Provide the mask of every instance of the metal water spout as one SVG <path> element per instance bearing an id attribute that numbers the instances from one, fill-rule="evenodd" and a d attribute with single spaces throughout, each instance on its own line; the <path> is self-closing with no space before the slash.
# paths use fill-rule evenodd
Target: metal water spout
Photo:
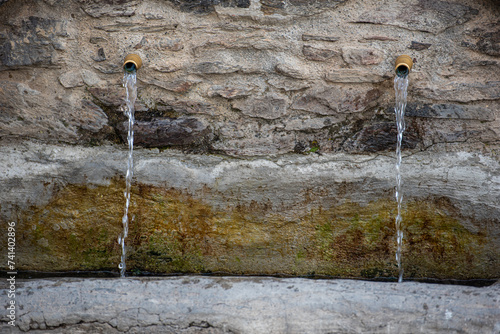
<path id="1" fill-rule="evenodd" d="M 125 58 L 124 62 L 123 67 L 126 72 L 134 72 L 141 68 L 142 64 L 142 61 L 140 57 L 136 54 L 128 54 Z"/>
<path id="2" fill-rule="evenodd" d="M 407 55 L 401 55 L 396 59 L 395 66 L 396 75 L 400 77 L 405 77 L 409 74 L 411 70 L 413 65 L 413 61 L 411 57 Z"/>

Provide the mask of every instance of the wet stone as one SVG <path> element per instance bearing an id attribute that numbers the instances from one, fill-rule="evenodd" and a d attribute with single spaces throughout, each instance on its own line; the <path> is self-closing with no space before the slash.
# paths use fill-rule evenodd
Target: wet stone
<path id="1" fill-rule="evenodd" d="M 154 119 L 150 121 L 136 121 L 134 125 L 134 145 L 145 147 L 186 146 L 201 144 L 200 140 L 209 134 L 209 130 L 205 124 L 195 118 L 189 117 L 175 119 L 169 118 Z M 127 141 L 127 124 L 125 121 L 119 128 L 120 134 L 123 140 Z"/>
<path id="2" fill-rule="evenodd" d="M 393 150 L 396 148 L 397 138 L 397 128 L 395 122 L 385 122 L 364 127 L 361 131 L 358 132 L 344 143 L 343 148 L 350 152 L 375 152 L 389 150 Z M 406 131 L 404 132 L 402 144 L 402 149 L 415 149 L 420 141 L 417 133 L 411 127 L 407 127 Z"/>
<path id="3" fill-rule="evenodd" d="M 417 104 L 408 104 L 406 108 L 406 116 L 411 117 L 436 118 L 443 119 L 464 119 L 468 120 L 491 121 L 495 121 L 495 113 L 491 108 L 473 105 L 447 104 L 425 104 L 421 105 Z"/>

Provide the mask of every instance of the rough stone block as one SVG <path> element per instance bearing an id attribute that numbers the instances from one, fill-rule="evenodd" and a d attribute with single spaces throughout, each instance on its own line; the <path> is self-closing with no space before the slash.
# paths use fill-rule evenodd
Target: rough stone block
<path id="1" fill-rule="evenodd" d="M 204 62 L 196 64 L 191 68 L 190 67 L 189 72 L 193 73 L 206 74 L 224 74 L 233 73 L 238 71 L 242 68 L 240 66 L 236 66 L 225 64 L 222 62 L 217 61 L 215 62 Z"/>
<path id="2" fill-rule="evenodd" d="M 350 64 L 361 65 L 375 65 L 380 63 L 383 59 L 384 55 L 382 51 L 376 49 L 370 48 L 345 47 L 344 47 L 342 50 L 342 54 L 343 58 L 346 62 Z"/>
<path id="3" fill-rule="evenodd" d="M 308 34 L 303 34 L 302 36 L 302 40 L 305 41 L 314 41 L 331 42 L 335 42 L 339 40 L 339 37 L 333 36 L 314 35 Z"/>
<path id="4" fill-rule="evenodd" d="M 496 119 L 495 112 L 493 109 L 482 106 L 454 104 L 417 104 L 411 103 L 407 105 L 405 115 L 411 117 L 439 118 L 440 119 L 459 119 L 470 120 L 489 121 L 493 121 Z"/>
<path id="5" fill-rule="evenodd" d="M 340 52 L 338 51 L 313 47 L 314 46 L 305 45 L 302 50 L 303 54 L 306 58 L 306 59 L 316 61 L 326 61 L 330 59 L 340 55 Z"/>
<path id="6" fill-rule="evenodd" d="M 253 97 L 233 102 L 233 107 L 241 111 L 245 115 L 252 117 L 268 119 L 276 119 L 281 117 L 287 114 L 287 103 L 285 99 L 281 97 L 277 96 L 269 95 L 261 98 Z"/>
<path id="7" fill-rule="evenodd" d="M 209 97 L 213 97 L 218 96 L 228 99 L 234 99 L 246 97 L 250 96 L 252 92 L 251 88 L 228 87 L 218 86 L 212 86 L 209 91 L 208 94 Z"/>
<path id="8" fill-rule="evenodd" d="M 303 110 L 324 115 L 334 115 L 341 113 L 361 112 L 376 104 L 377 99 L 381 96 L 381 91 L 368 86 L 345 87 L 322 89 L 312 88 L 304 93 L 296 97 L 291 107 L 293 109 Z"/>
<path id="9" fill-rule="evenodd" d="M 210 132 L 206 125 L 198 119 L 190 117 L 191 118 L 180 118 L 176 119 L 166 118 L 156 118 L 150 121 L 136 121 L 134 127 L 134 145 L 145 147 L 154 147 L 177 146 L 181 147 L 194 146 L 201 144 L 204 138 Z M 124 122 L 119 128 L 122 139 L 126 142 L 127 138 L 127 122 Z"/>
<path id="10" fill-rule="evenodd" d="M 412 40 L 410 47 L 409 45 L 409 49 L 416 50 L 416 51 L 420 51 L 428 49 L 432 44 L 428 43 L 424 43 L 413 41 Z"/>
<path id="11" fill-rule="evenodd" d="M 361 14 L 355 22 L 398 26 L 407 29 L 433 33 L 436 34 L 442 32 L 448 28 L 462 24 L 470 20 L 480 12 L 475 8 L 457 3 L 436 0 L 421 0 L 410 3 L 404 3 L 388 1 L 384 1 L 378 4 L 376 8 Z"/>
<path id="12" fill-rule="evenodd" d="M 397 128 L 395 122 L 386 122 L 367 126 L 357 133 L 351 138 L 345 142 L 343 148 L 352 152 L 374 152 L 390 150 L 395 150 L 397 141 Z M 414 128 L 407 128 L 403 137 L 402 147 L 411 149 L 415 148 L 421 141 Z"/>
<path id="13" fill-rule="evenodd" d="M 135 15 L 136 6 L 141 2 L 134 0 L 122 0 L 118 2 L 113 0 L 91 0 L 89 1 L 83 1 L 82 6 L 83 11 L 92 17 L 96 18 L 100 18 L 105 16 L 114 17 L 129 17 Z"/>
<path id="14" fill-rule="evenodd" d="M 61 64 L 56 54 L 57 50 L 64 50 L 63 38 L 68 36 L 66 26 L 67 22 L 62 20 L 57 20 L 34 16 L 22 19 L 19 26 L 12 26 L 5 31 L 0 33 L 0 68 L 23 66 L 53 66 Z"/>
<path id="15" fill-rule="evenodd" d="M 500 81 L 474 82 L 458 82 L 448 82 L 441 85 L 437 85 L 433 83 L 423 83 L 414 89 L 417 94 L 429 99 L 438 100 L 446 100 L 456 102 L 461 102 L 465 103 L 484 100 L 496 100 L 500 98 Z"/>
<path id="16" fill-rule="evenodd" d="M 330 82 L 339 83 L 378 83 L 386 80 L 388 77 L 383 76 L 379 75 L 367 70 L 366 71 L 349 69 L 341 69 L 337 70 L 331 70 L 325 74 L 325 80 Z"/>

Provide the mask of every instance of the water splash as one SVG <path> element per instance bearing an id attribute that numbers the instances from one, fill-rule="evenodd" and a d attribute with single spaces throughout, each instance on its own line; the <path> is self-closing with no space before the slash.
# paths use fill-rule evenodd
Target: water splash
<path id="1" fill-rule="evenodd" d="M 397 75 L 394 80 L 395 96 L 396 103 L 395 110 L 398 135 L 397 133 L 396 160 L 396 186 L 395 195 L 397 203 L 397 214 L 395 223 L 397 236 L 397 246 L 396 257 L 399 273 L 398 283 L 401 283 L 403 279 L 402 254 L 403 232 L 401 224 L 402 220 L 401 214 L 403 197 L 402 186 L 401 167 L 402 159 L 401 150 L 403 135 L 405 128 L 404 114 L 406 106 L 407 98 L 408 76 L 401 76 Z"/>
<path id="2" fill-rule="evenodd" d="M 131 72 L 125 72 L 123 79 L 123 84 L 126 90 L 126 104 L 124 113 L 128 118 L 128 133 L 127 137 L 128 143 L 128 156 L 126 178 L 126 188 L 124 193 L 126 201 L 125 204 L 124 214 L 122 218 L 123 232 L 118 238 L 118 242 L 121 246 L 122 252 L 120 265 L 118 265 L 121 277 L 125 277 L 126 267 L 126 255 L 125 240 L 128 235 L 128 226 L 129 220 L 128 216 L 129 210 L 131 193 L 130 193 L 133 174 L 133 143 L 134 133 L 133 129 L 134 123 L 134 107 L 137 95 L 136 76 L 136 71 Z"/>

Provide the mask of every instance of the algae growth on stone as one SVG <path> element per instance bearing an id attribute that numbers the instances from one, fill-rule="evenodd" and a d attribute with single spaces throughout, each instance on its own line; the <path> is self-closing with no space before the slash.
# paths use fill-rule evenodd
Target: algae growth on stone
<path id="1" fill-rule="evenodd" d="M 390 199 L 380 199 L 364 206 L 354 203 L 346 203 L 327 209 L 316 207 L 292 218 L 265 203 L 216 209 L 204 202 L 178 190 L 134 183 L 132 190 L 130 213 L 132 219 L 127 246 L 127 266 L 132 274 L 144 272 L 168 274 L 173 273 L 210 273 L 284 275 L 326 275 L 340 277 L 397 277 L 397 267 L 394 261 L 395 248 L 394 235 L 395 207 Z M 120 260 L 120 251 L 116 240 L 121 230 L 120 218 L 123 208 L 123 180 L 113 180 L 106 186 L 70 185 L 64 188 L 44 207 L 35 207 L 19 214 L 18 233 L 18 270 L 62 271 L 79 270 L 115 270 Z M 467 230 L 459 222 L 450 203 L 443 199 L 429 199 L 424 201 L 410 201 L 403 212 L 407 241 L 403 248 L 405 271 L 409 277 L 458 278 L 463 279 L 492 278 L 500 276 L 498 261 L 500 255 L 485 231 L 473 232 Z"/>

